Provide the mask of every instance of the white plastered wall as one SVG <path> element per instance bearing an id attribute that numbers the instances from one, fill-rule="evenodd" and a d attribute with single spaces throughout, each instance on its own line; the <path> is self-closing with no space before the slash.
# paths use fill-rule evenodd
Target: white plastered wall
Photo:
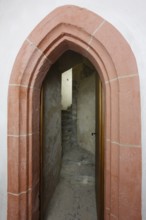
<path id="1" fill-rule="evenodd" d="M 103 0 L 53 0 L 55 1 L 47 0 L 12 0 L 1 0 L 0 3 L 0 92 L 1 96 L 0 103 L 0 220 L 6 220 L 7 204 L 7 135 L 7 105 L 8 83 L 13 64 L 16 56 L 24 40 L 36 25 L 50 12 L 55 8 L 61 5 L 70 4 L 76 5 L 87 8 L 100 15 L 114 25 L 123 35 L 129 43 L 135 55 L 137 61 L 141 86 L 141 98 L 142 120 L 142 151 L 143 155 L 142 159 L 142 182 L 143 186 L 142 191 L 142 212 L 143 220 L 146 220 L 146 147 L 146 83 L 146 12 L 146 1 L 144 0 Z"/>

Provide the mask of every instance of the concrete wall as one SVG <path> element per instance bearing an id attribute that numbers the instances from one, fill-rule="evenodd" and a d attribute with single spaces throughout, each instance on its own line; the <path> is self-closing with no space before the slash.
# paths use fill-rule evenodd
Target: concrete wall
<path id="1" fill-rule="evenodd" d="M 0 159 L 0 200 L 0 220 L 6 220 L 7 204 L 7 101 L 8 83 L 15 58 L 24 40 L 36 25 L 49 13 L 55 8 L 61 5 L 68 4 L 73 4 L 87 8 L 100 15 L 114 25 L 123 35 L 126 38 L 134 53 L 137 61 L 140 78 L 141 88 L 142 125 L 142 150 L 143 154 L 142 163 L 142 181 L 143 185 L 142 198 L 142 206 L 143 220 L 146 220 L 146 159 L 146 137 L 145 133 L 146 129 L 146 88 L 146 76 L 145 72 L 146 68 L 146 64 L 145 60 L 146 54 L 146 15 L 145 11 L 146 7 L 146 0 L 113 0 L 109 1 L 105 0 L 64 0 L 60 1 L 56 0 L 52 1 L 44 0 L 40 1 L 32 0 L 12 0 L 14 1 L 6 0 L 0 0 L 0 27 L 1 31 L 0 38 L 0 68 L 1 72 L 0 77 L 0 94 L 2 94 L 0 104 Z"/>
<path id="2" fill-rule="evenodd" d="M 95 73 L 92 74 L 83 78 L 82 79 L 79 84 L 78 87 L 77 106 L 77 141 L 79 146 L 89 151 L 94 154 L 95 152 L 95 135 L 90 135 L 95 132 L 95 87 Z"/>
<path id="3" fill-rule="evenodd" d="M 48 204 L 52 196 L 58 182 L 60 172 L 62 155 L 61 138 L 61 83 L 61 75 L 57 72 L 55 68 L 51 68 L 51 69 L 48 74 L 44 81 L 43 88 L 43 106 L 42 129 L 42 169 L 42 202 L 43 220 L 48 207 Z"/>

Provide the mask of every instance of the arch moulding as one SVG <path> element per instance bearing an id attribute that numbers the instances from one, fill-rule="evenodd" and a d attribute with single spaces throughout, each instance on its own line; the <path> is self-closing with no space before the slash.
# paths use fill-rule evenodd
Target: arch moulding
<path id="1" fill-rule="evenodd" d="M 105 157 L 105 167 L 104 171 L 105 183 L 104 207 L 105 213 L 104 219 L 109 220 L 117 219 L 124 220 L 141 220 L 141 136 L 139 79 L 137 67 L 135 59 L 130 47 L 121 34 L 109 23 L 97 15 L 85 9 L 74 6 L 64 6 L 56 9 L 45 18 L 31 33 L 25 41 L 21 48 L 15 61 L 11 76 L 9 85 L 8 106 L 8 220 L 32 219 L 37 220 L 39 215 L 39 157 L 40 153 L 39 144 L 39 133 L 40 91 L 43 80 L 50 67 L 65 51 L 70 50 L 76 51 L 89 59 L 98 71 L 103 84 L 105 112 L 104 111 L 105 125 L 104 147 Z"/>

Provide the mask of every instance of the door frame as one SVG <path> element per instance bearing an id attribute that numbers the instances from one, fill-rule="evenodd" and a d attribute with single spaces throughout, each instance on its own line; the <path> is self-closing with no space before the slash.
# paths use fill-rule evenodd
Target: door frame
<path id="1" fill-rule="evenodd" d="M 97 83 L 95 84 L 97 85 L 96 92 L 97 93 L 96 110 L 97 117 L 96 122 L 96 163 L 96 184 L 97 190 L 96 194 L 97 206 L 97 211 L 98 219 L 103 220 L 104 220 L 104 193 L 105 195 L 104 188 L 105 185 L 104 180 L 104 168 L 105 164 L 104 159 L 105 161 L 104 146 L 105 146 L 104 139 L 104 101 L 103 103 L 104 98 L 102 86 L 102 83 L 98 74 L 97 73 L 96 79 Z"/>
<path id="2" fill-rule="evenodd" d="M 45 18 L 31 33 L 25 41 L 20 50 L 14 64 L 9 84 L 8 105 L 8 219 L 14 220 L 27 219 L 38 219 L 39 207 L 39 200 L 38 196 L 39 188 L 39 131 L 40 95 L 40 91 L 43 80 L 51 65 L 58 59 L 61 54 L 70 49 L 79 53 L 88 58 L 95 67 L 101 78 L 105 96 L 104 105 L 105 130 L 104 139 L 105 169 L 104 167 L 105 188 L 104 209 L 105 219 L 120 218 L 131 220 L 136 219 L 141 219 L 141 130 L 140 89 L 138 71 L 134 55 L 129 45 L 122 35 L 109 23 L 99 16 L 88 10 L 74 6 L 63 6 L 56 9 Z M 88 16 L 88 23 L 86 19 Z"/>

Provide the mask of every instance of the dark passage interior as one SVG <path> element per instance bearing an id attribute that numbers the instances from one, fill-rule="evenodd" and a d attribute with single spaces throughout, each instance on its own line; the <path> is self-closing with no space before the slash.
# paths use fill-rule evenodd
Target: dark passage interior
<path id="1" fill-rule="evenodd" d="M 97 92 L 100 80 L 96 71 L 92 64 L 84 57 L 79 54 L 72 51 L 68 51 L 63 54 L 51 68 L 48 73 L 45 79 L 42 87 L 41 104 L 41 155 L 41 177 L 40 196 L 41 220 L 97 220 L 98 210 L 98 198 L 97 193 L 101 180 L 98 182 L 95 174 L 101 169 L 98 165 L 97 159 L 99 159 L 96 155 L 99 142 L 99 131 L 97 121 L 99 116 L 97 114 L 97 106 L 99 102 Z M 98 172 L 98 178 L 101 178 Z"/>

